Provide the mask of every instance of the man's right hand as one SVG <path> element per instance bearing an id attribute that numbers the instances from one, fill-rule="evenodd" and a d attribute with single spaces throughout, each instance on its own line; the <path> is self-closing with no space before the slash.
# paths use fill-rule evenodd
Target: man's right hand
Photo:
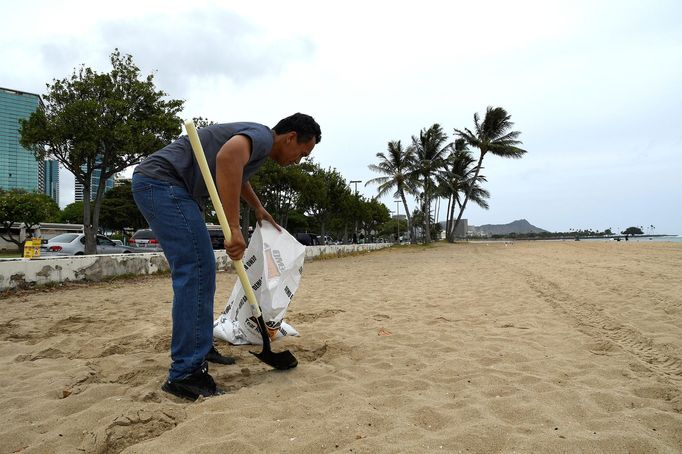
<path id="1" fill-rule="evenodd" d="M 246 247 L 246 243 L 243 236 L 240 228 L 236 227 L 230 227 L 230 230 L 232 238 L 230 242 L 225 239 L 225 246 L 228 256 L 234 261 L 241 260 L 244 254 Z"/>

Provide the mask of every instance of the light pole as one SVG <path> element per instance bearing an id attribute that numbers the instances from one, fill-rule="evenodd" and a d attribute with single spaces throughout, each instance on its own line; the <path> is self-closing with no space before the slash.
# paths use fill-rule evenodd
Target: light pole
<path id="1" fill-rule="evenodd" d="M 358 192 L 357 188 L 357 184 L 362 182 L 362 180 L 352 180 L 348 183 L 356 185 L 355 186 L 355 196 L 357 197 Z M 356 217 L 355 221 L 354 234 L 354 236 L 357 242 L 357 231 L 358 225 L 357 227 L 358 222 Z"/>
<path id="2" fill-rule="evenodd" d="M 356 185 L 355 186 L 355 192 L 356 196 L 358 192 L 357 188 L 357 184 L 362 182 L 362 180 L 352 180 L 348 183 Z"/>

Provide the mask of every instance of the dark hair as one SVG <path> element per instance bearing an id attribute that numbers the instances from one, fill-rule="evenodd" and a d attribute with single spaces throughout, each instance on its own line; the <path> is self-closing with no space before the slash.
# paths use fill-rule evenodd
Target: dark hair
<path id="1" fill-rule="evenodd" d="M 300 113 L 296 113 L 279 121 L 275 127 L 273 128 L 276 134 L 284 134 L 292 131 L 297 133 L 297 141 L 300 143 L 304 143 L 309 141 L 314 138 L 317 145 L 321 140 L 321 130 L 319 124 L 311 116 Z"/>

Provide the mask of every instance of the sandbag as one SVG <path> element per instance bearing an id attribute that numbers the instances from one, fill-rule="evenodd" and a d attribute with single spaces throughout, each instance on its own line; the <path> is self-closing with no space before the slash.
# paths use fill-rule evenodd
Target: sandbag
<path id="1" fill-rule="evenodd" d="M 284 321 L 286 311 L 300 283 L 305 255 L 305 247 L 283 229 L 280 233 L 269 223 L 263 222 L 262 227 L 257 225 L 243 257 L 244 267 L 262 312 L 271 340 L 281 336 L 299 336 L 298 332 Z M 241 284 L 238 279 L 224 310 L 214 323 L 213 336 L 235 345 L 250 344 L 262 344 L 262 340 L 256 319 L 253 315 Z"/>

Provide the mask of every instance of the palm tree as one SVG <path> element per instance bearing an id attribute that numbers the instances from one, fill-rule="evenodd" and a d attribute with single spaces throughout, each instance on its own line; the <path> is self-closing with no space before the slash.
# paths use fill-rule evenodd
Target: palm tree
<path id="1" fill-rule="evenodd" d="M 424 204 L 425 242 L 431 242 L 430 225 L 431 200 L 434 194 L 435 185 L 434 180 L 436 174 L 443 166 L 446 158 L 446 154 L 450 148 L 451 144 L 446 144 L 447 136 L 444 132 L 439 124 L 435 124 L 429 128 L 421 130 L 418 137 L 412 136 L 412 148 L 414 151 L 415 157 L 412 175 L 415 179 L 419 179 L 422 187 Z"/>
<path id="2" fill-rule="evenodd" d="M 475 131 L 473 132 L 466 128 L 462 131 L 455 128 L 456 135 L 465 140 L 467 144 L 479 149 L 480 154 L 473 181 L 477 181 L 485 155 L 489 152 L 494 155 L 506 158 L 521 158 L 527 151 L 516 146 L 523 143 L 517 139 L 521 132 L 511 130 L 514 124 L 510 119 L 512 117 L 501 107 L 495 108 L 488 106 L 484 120 L 481 124 L 478 113 L 474 114 Z M 467 204 L 472 195 L 475 185 L 471 185 L 468 189 L 457 219 L 452 230 L 457 228 Z"/>
<path id="3" fill-rule="evenodd" d="M 372 164 L 368 166 L 370 170 L 385 175 L 368 180 L 364 185 L 374 184 L 378 184 L 378 193 L 377 197 L 381 197 L 394 190 L 393 197 L 400 197 L 407 217 L 408 226 L 411 241 L 415 242 L 412 230 L 412 221 L 406 200 L 405 193 L 413 195 L 415 191 L 409 175 L 413 166 L 413 161 L 414 157 L 411 149 L 404 149 L 400 141 L 390 141 L 388 144 L 388 156 L 383 153 L 377 153 L 375 157 L 379 158 L 379 164 Z"/>
<path id="4" fill-rule="evenodd" d="M 446 165 L 436 178 L 439 184 L 438 195 L 448 199 L 448 207 L 446 213 L 446 237 L 449 242 L 454 242 L 454 231 L 452 227 L 455 209 L 462 206 L 462 197 L 468 192 L 470 184 L 474 185 L 470 197 L 473 202 L 485 209 L 489 207 L 487 201 L 490 195 L 488 191 L 481 187 L 480 182 L 487 181 L 486 177 L 479 173 L 476 180 L 472 180 L 476 169 L 474 165 L 475 160 L 463 139 L 457 139 L 454 144 L 453 151 L 447 160 Z"/>

